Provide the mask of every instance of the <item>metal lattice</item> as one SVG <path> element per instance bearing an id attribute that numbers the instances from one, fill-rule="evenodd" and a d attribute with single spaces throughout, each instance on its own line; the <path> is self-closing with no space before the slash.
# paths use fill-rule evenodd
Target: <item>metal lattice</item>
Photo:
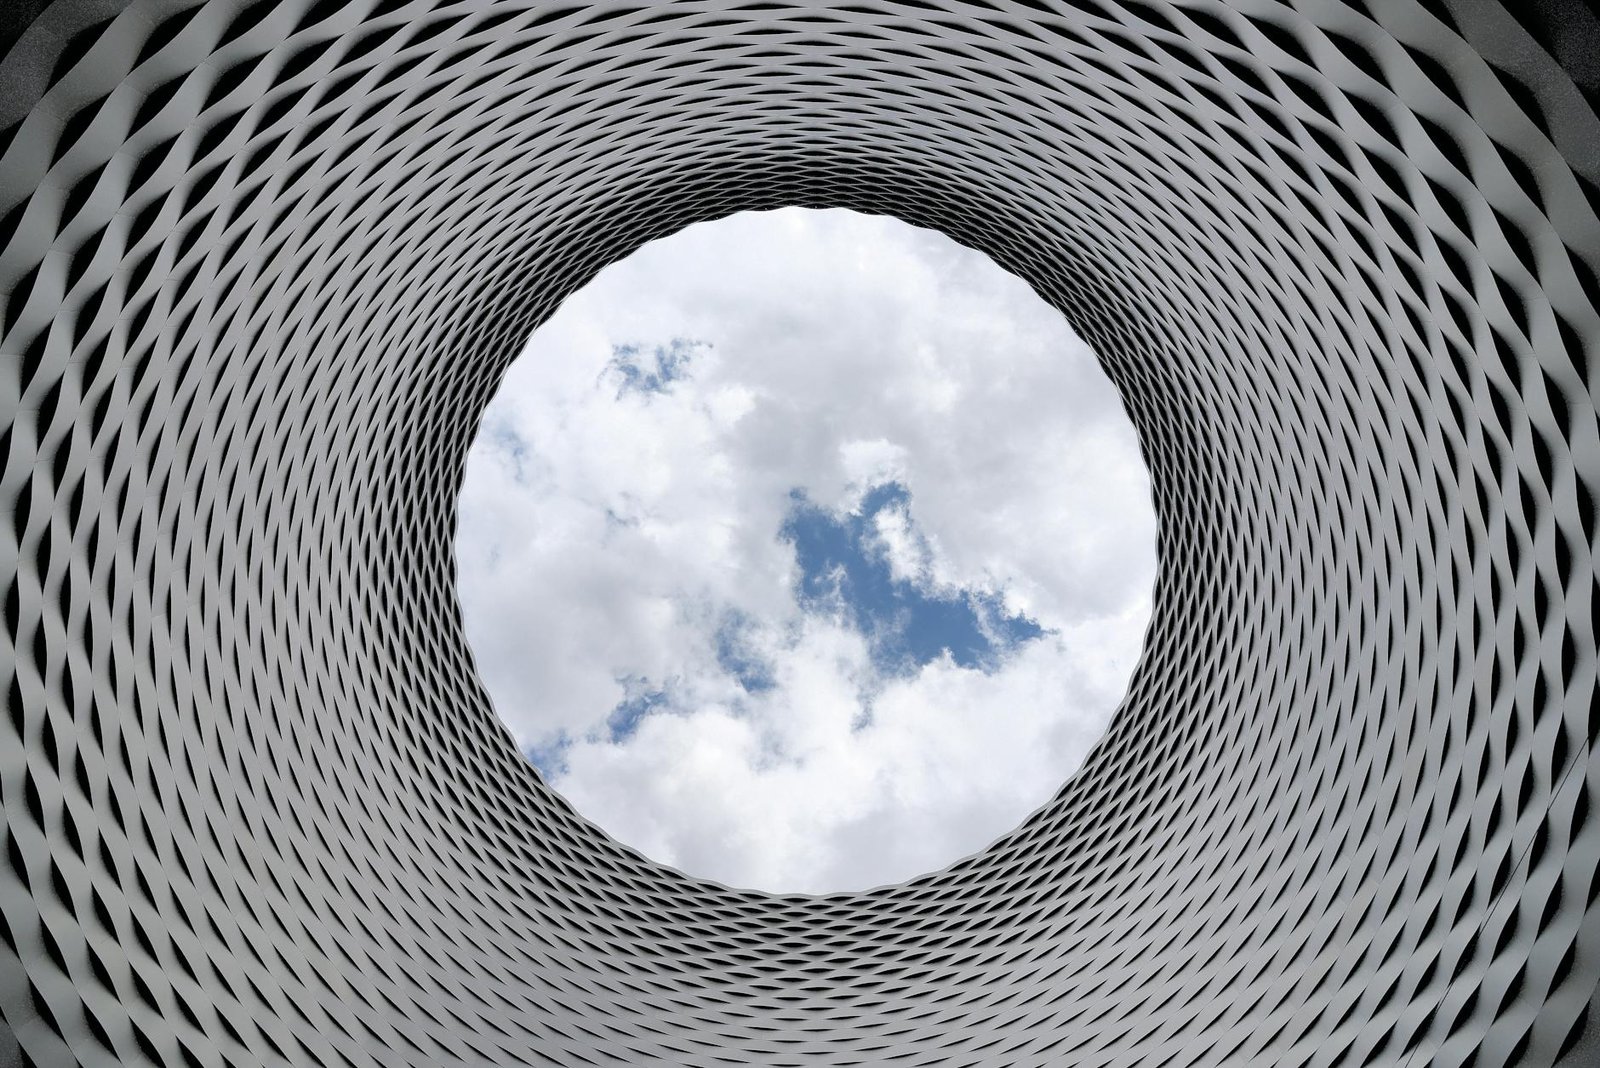
<path id="1" fill-rule="evenodd" d="M 0 720 L 0 1064 L 283 1064 L 1510 1065 L 1596 1057 L 1600 837 L 1596 710 L 1600 135 L 1592 85 L 1552 56 L 1496 3 L 1329 0 L 576 4 L 503 0 L 59 0 L 25 25 L 0 69 L 0 499 L 4 499 L 6 716 Z M 699 219 L 788 204 L 849 207 L 940 229 L 1030 281 L 1097 350 L 1139 429 L 1154 487 L 1162 563 L 1147 651 L 1107 737 L 1050 804 L 984 852 L 896 888 L 812 898 L 735 891 L 669 871 L 610 840 L 539 782 L 491 713 L 460 631 L 451 560 L 456 490 L 480 412 L 522 341 L 564 296 L 637 245 Z"/>

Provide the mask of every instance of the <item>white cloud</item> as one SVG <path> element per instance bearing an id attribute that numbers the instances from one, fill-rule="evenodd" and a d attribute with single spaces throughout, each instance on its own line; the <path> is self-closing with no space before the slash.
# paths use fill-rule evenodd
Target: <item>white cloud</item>
<path id="1" fill-rule="evenodd" d="M 609 832 L 664 862 L 738 886 L 811 891 L 868 887 L 943 866 L 1005 832 L 1057 790 L 1101 732 L 1127 681 L 1148 617 L 1155 548 L 1147 475 L 1113 389 L 1065 322 L 1023 283 L 941 236 L 878 217 L 787 209 L 692 227 L 608 268 L 546 323 L 508 373 L 467 464 L 457 550 L 467 632 L 497 709 L 525 748 L 564 733 L 574 741 L 555 787 Z M 910 512 L 880 511 L 874 529 L 893 571 L 930 589 L 995 591 L 1052 632 L 1022 645 L 991 675 L 938 660 L 903 678 L 877 670 L 867 641 L 845 621 L 803 612 L 795 599 L 796 551 L 779 534 L 798 486 L 816 506 L 846 514 L 870 487 L 891 479 L 910 489 Z M 684 376 L 656 393 L 622 390 L 611 364 L 615 344 L 667 345 L 675 338 L 695 341 Z M 645 680 L 667 697 L 615 744 L 604 724 L 630 692 L 621 679 Z M 729 628 L 737 629 L 741 656 L 770 672 L 772 686 L 747 693 L 727 662 Z"/>

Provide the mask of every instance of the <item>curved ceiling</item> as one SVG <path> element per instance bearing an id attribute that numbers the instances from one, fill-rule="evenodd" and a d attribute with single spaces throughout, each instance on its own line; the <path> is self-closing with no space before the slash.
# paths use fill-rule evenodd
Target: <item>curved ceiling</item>
<path id="1" fill-rule="evenodd" d="M 59 0 L 25 27 L 0 68 L 1 396 L 8 696 L 0 731 L 0 1063 L 694 1063 L 1497 1065 L 1593 1056 L 1600 957 L 1595 686 L 1600 137 L 1582 46 L 1489 3 L 1076 0 L 1072 3 L 637 4 Z M 1154 486 L 1163 567 L 1146 653 L 1108 736 L 1049 805 L 982 853 L 901 886 L 814 899 L 735 891 L 665 869 L 611 841 L 541 784 L 489 710 L 460 631 L 450 553 L 461 464 L 483 406 L 531 327 L 603 265 L 688 222 L 781 204 L 851 207 L 941 229 L 1030 281 L 1099 352 L 1140 432 Z"/>

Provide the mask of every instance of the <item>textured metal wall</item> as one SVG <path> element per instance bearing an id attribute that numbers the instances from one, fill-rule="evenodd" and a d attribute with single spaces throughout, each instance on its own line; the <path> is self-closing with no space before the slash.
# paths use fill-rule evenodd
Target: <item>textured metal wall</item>
<path id="1" fill-rule="evenodd" d="M 1506 1065 L 1595 1057 L 1600 829 L 1596 710 L 1600 135 L 1593 95 L 1496 4 L 1237 0 L 592 4 L 420 1 L 60 0 L 22 31 L 0 78 L 0 383 L 6 687 L 0 730 L 0 1064 L 280 1064 Z M 1155 488 L 1162 566 L 1146 653 L 1108 737 L 1049 805 L 983 853 L 901 886 L 814 899 L 729 890 L 666 870 L 608 839 L 542 785 L 493 717 L 461 635 L 451 563 L 456 487 L 480 411 L 531 328 L 603 264 L 690 221 L 785 204 L 854 207 L 941 229 L 1030 280 L 1097 348 L 1140 430 Z M 1562 30 L 1570 69 L 1593 45 Z"/>

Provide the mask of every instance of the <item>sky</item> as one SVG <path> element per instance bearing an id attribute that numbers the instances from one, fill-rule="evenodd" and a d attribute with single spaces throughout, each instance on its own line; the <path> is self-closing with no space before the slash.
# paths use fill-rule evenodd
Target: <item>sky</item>
<path id="1" fill-rule="evenodd" d="M 605 269 L 536 331 L 486 411 L 466 465 L 455 550 L 465 632 L 495 709 L 528 759 L 587 818 L 655 861 L 738 887 L 796 894 L 862 890 L 942 868 L 999 838 L 1057 793 L 1104 731 L 1141 651 L 1157 561 L 1148 475 L 1116 391 L 1062 316 L 982 254 L 884 216 L 790 208 L 692 225 Z"/>

